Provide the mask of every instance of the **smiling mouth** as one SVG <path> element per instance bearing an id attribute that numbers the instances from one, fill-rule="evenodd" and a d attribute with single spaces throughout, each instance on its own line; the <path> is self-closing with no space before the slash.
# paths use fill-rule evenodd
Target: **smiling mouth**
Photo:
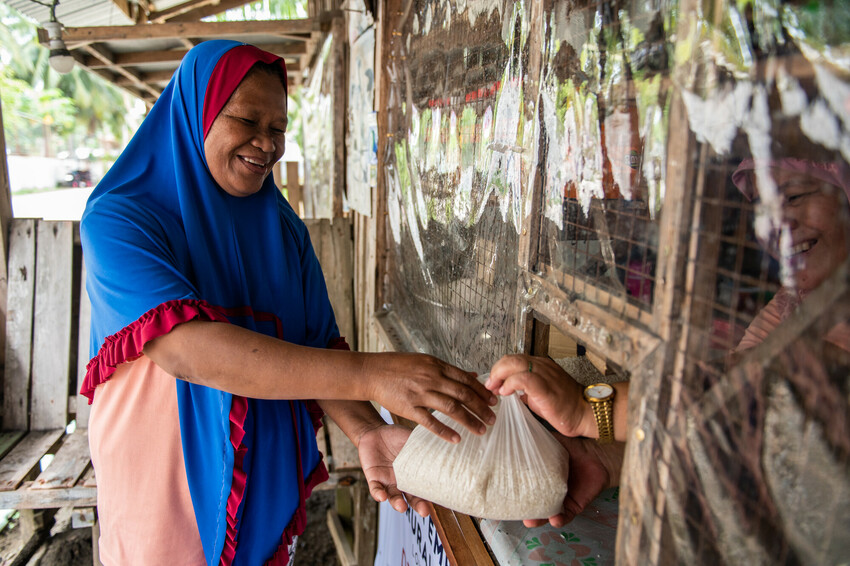
<path id="1" fill-rule="evenodd" d="M 809 251 L 817 242 L 815 238 L 814 240 L 807 240 L 799 243 L 792 247 L 790 251 L 790 255 L 793 256 Z"/>
<path id="2" fill-rule="evenodd" d="M 268 164 L 266 161 L 258 159 L 245 156 L 239 156 L 240 160 L 251 170 L 257 173 L 265 173 Z"/>

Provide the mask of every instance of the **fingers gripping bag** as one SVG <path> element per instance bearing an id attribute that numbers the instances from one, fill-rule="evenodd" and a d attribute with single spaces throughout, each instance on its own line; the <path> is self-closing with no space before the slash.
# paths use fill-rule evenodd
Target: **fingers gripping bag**
<path id="1" fill-rule="evenodd" d="M 420 425 L 415 428 L 393 464 L 398 488 L 402 491 L 475 517 L 499 520 L 514 520 L 547 518 L 561 512 L 567 489 L 569 455 L 566 450 L 537 420 L 516 393 L 500 398 L 495 408 L 496 421 L 483 436 L 475 435 L 442 413 L 434 412 L 434 416 L 459 434 L 462 440 L 456 444 L 448 443 Z"/>

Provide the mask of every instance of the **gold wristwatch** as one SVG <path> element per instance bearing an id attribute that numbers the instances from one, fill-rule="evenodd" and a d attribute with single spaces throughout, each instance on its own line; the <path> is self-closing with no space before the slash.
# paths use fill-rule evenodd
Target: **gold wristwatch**
<path id="1" fill-rule="evenodd" d="M 611 385 L 603 383 L 591 384 L 584 389 L 584 398 L 590 403 L 597 423 L 599 435 L 598 440 L 599 444 L 606 444 L 614 441 L 613 405 L 615 390 Z"/>

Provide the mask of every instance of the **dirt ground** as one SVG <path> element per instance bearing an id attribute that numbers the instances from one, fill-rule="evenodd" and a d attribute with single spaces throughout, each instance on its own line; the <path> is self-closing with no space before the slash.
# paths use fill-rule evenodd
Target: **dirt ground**
<path id="1" fill-rule="evenodd" d="M 0 566 L 92 566 L 91 528 L 73 529 L 70 524 L 70 515 L 60 510 L 55 517 L 55 524 L 51 531 L 50 539 L 37 550 L 26 563 L 20 555 L 22 543 L 17 522 L 13 520 L 0 534 Z M 294 566 L 339 566 L 333 542 L 327 527 L 326 513 L 334 504 L 334 490 L 315 491 L 307 503 L 307 527 L 304 534 L 299 537 Z"/>

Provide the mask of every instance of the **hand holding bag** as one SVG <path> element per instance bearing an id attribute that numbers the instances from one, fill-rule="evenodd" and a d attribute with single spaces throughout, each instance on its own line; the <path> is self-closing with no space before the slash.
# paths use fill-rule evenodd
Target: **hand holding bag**
<path id="1" fill-rule="evenodd" d="M 518 393 L 500 398 L 495 409 L 497 422 L 482 436 L 475 435 L 442 413 L 434 412 L 436 418 L 460 434 L 461 440 L 457 445 L 448 443 L 421 426 L 416 427 L 393 463 L 398 487 L 402 491 L 474 517 L 502 520 L 515 520 L 548 518 L 561 512 L 567 489 L 569 455 L 566 450 L 540 423 L 521 400 Z M 478 379 L 486 380 L 486 374 Z"/>

